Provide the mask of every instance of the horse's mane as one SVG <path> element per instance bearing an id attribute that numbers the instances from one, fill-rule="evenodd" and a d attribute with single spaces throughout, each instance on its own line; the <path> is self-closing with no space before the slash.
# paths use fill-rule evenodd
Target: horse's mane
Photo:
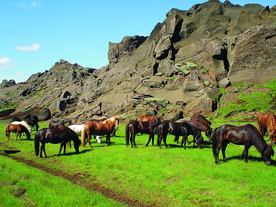
<path id="1" fill-rule="evenodd" d="M 267 146 L 267 144 L 258 130 L 253 125 L 249 124 L 245 125 L 244 124 L 244 128 L 251 134 L 251 138 L 252 142 L 258 151 L 263 155 L 263 153 L 265 149 Z"/>
<path id="2" fill-rule="evenodd" d="M 119 120 L 119 116 L 114 116 L 110 118 L 102 122 L 102 123 L 106 123 L 108 121 L 116 122 L 114 121 Z"/>

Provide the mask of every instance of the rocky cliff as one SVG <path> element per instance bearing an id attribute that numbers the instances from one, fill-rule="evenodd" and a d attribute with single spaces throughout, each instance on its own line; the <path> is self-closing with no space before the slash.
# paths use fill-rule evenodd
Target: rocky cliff
<path id="1" fill-rule="evenodd" d="M 232 4 L 228 1 L 222 2 L 215 0 L 211 0 L 205 3 L 195 5 L 187 11 L 173 9 L 167 13 L 166 18 L 163 23 L 158 23 L 148 37 L 140 36 L 124 37 L 120 43 L 109 43 L 109 50 L 108 54 L 109 64 L 100 69 L 84 68 L 77 64 L 71 64 L 63 60 L 58 61 L 49 71 L 32 75 L 26 83 L 16 84 L 11 80 L 2 82 L 0 100 L 2 107 L 16 105 L 15 111 L 10 115 L 15 115 L 21 112 L 36 108 L 36 111 L 49 109 L 51 116 L 56 118 L 65 117 L 71 119 L 75 122 L 82 122 L 88 120 L 93 116 L 109 116 L 120 115 L 122 119 L 127 121 L 132 118 L 142 115 L 156 115 L 163 119 L 175 120 L 196 113 L 210 114 L 220 107 L 217 102 L 222 97 L 219 88 L 226 88 L 236 83 L 248 82 L 252 85 L 267 82 L 276 78 L 276 6 L 271 8 L 253 4 L 242 6 Z"/>

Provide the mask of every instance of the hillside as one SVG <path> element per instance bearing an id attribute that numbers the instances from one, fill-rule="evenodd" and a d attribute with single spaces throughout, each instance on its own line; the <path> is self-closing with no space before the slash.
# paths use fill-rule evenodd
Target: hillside
<path id="1" fill-rule="evenodd" d="M 16 115 L 21 116 L 30 113 L 37 113 L 41 120 L 52 118 L 66 118 L 78 122 L 86 121 L 95 116 L 103 116 L 110 117 L 118 114 L 125 121 L 141 115 L 156 115 L 163 119 L 175 120 L 196 113 L 211 114 L 225 105 L 228 101 L 233 102 L 242 93 L 262 92 L 267 93 L 267 89 L 252 87 L 258 84 L 264 84 L 276 78 L 276 6 L 271 8 L 253 4 L 242 6 L 234 5 L 229 1 L 222 2 L 215 0 L 211 0 L 202 4 L 198 4 L 187 10 L 172 9 L 166 15 L 166 19 L 161 23 L 157 23 L 148 37 L 140 36 L 124 37 L 120 43 L 109 43 L 109 50 L 108 54 L 109 64 L 99 69 L 85 68 L 77 64 L 71 64 L 64 60 L 59 60 L 47 71 L 34 74 L 24 83 L 15 84 L 13 80 L 4 80 L 1 85 L 0 99 L 2 114 L 0 119 L 6 119 Z M 239 86 L 245 83 L 246 87 L 239 88 Z M 226 95 L 221 92 L 231 92 Z"/>

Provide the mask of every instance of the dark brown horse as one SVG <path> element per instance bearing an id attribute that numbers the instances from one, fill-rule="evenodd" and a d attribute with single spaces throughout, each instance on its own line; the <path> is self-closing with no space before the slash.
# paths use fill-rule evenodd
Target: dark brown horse
<path id="1" fill-rule="evenodd" d="M 245 146 L 244 150 L 240 159 L 244 159 L 245 162 L 247 162 L 248 154 L 248 150 L 253 144 L 261 154 L 264 160 L 265 164 L 271 164 L 271 158 L 274 154 L 274 151 L 271 146 L 266 143 L 262 136 L 259 132 L 257 128 L 250 124 L 248 124 L 241 126 L 237 126 L 226 124 L 215 129 L 212 133 L 212 142 L 213 154 L 215 158 L 215 163 L 219 164 L 219 152 L 222 148 L 223 161 L 226 161 L 225 151 L 228 143 L 230 142 L 239 145 L 243 145 Z"/>
<path id="2" fill-rule="evenodd" d="M 91 148 L 91 142 L 90 144 L 91 136 L 94 135 L 106 135 L 106 145 L 110 145 L 110 134 L 114 131 L 114 127 L 118 129 L 119 125 L 119 116 L 114 116 L 100 123 L 97 123 L 93 121 L 90 121 L 84 124 L 84 129 L 88 137 L 88 143 Z M 86 141 L 85 133 L 83 133 L 83 135 L 81 138 L 81 142 L 82 146 L 85 146 L 85 139 Z"/>
<path id="3" fill-rule="evenodd" d="M 49 128 L 57 128 L 63 126 L 65 126 L 65 124 L 64 120 L 56 121 L 52 120 L 49 124 Z"/>
<path id="4" fill-rule="evenodd" d="M 60 143 L 60 147 L 59 152 L 57 156 L 59 157 L 62 149 L 64 146 L 64 154 L 66 154 L 66 143 L 72 140 L 73 140 L 76 153 L 79 153 L 79 147 L 81 143 L 79 139 L 77 134 L 72 130 L 65 126 L 61 126 L 63 127 L 55 128 L 45 128 L 38 131 L 35 134 L 34 144 L 35 148 L 35 155 L 38 156 L 39 152 L 39 143 L 41 143 L 40 154 L 41 159 L 42 157 L 42 151 L 44 152 L 45 158 L 49 158 L 48 157 L 45 150 L 45 144 L 47 143 L 51 143 L 56 144 Z"/>
<path id="5" fill-rule="evenodd" d="M 196 114 L 191 117 L 191 121 L 190 122 L 200 131 L 204 131 L 206 136 L 209 140 L 210 142 L 211 140 L 212 129 L 210 125 L 211 125 L 211 122 L 207 120 L 204 116 L 200 114 Z"/>
<path id="6" fill-rule="evenodd" d="M 187 122 L 179 122 L 163 121 L 156 127 L 156 131 L 158 138 L 158 139 L 157 145 L 161 148 L 162 139 L 166 147 L 168 147 L 168 145 L 166 143 L 167 134 L 169 133 L 177 137 L 182 136 L 182 140 L 181 145 L 182 147 L 184 144 L 184 149 L 186 149 L 186 142 L 189 135 L 193 135 L 193 146 L 195 146 L 195 142 L 198 146 L 198 148 L 201 148 L 201 144 L 203 140 L 203 138 L 201 135 L 200 131 L 194 126 L 191 123 Z"/>
<path id="7" fill-rule="evenodd" d="M 9 124 L 7 125 L 6 125 L 4 129 L 5 135 L 9 141 L 10 139 L 11 141 L 10 134 L 11 132 L 16 133 L 16 135 L 15 142 L 17 139 L 19 135 L 19 140 L 21 140 L 21 134 L 24 133 L 26 134 L 27 139 L 30 139 L 31 137 L 31 135 L 29 131 L 24 125 L 20 124 Z"/>
<path id="8" fill-rule="evenodd" d="M 150 142 L 151 139 L 152 141 L 152 145 L 154 145 L 154 130 L 156 126 L 159 122 L 157 121 L 151 122 L 153 121 L 139 121 L 135 120 L 126 125 L 125 130 L 126 145 L 128 146 L 129 144 L 129 139 L 131 142 L 131 147 L 133 147 L 137 148 L 137 147 L 135 140 L 136 133 L 149 134 L 149 138 L 147 143 L 146 145 L 147 147 Z M 129 134 L 131 134 L 130 138 L 129 135 Z"/>
<path id="9" fill-rule="evenodd" d="M 260 132 L 262 136 L 266 136 L 265 135 L 267 131 L 269 135 L 270 144 L 271 146 L 273 141 L 275 145 L 276 143 L 276 118 L 274 113 L 260 113 L 257 118 L 257 127 Z"/>

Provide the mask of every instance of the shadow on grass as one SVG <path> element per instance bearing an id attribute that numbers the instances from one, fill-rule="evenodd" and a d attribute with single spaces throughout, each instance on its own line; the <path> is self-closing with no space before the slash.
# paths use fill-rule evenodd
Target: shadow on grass
<path id="1" fill-rule="evenodd" d="M 256 157 L 248 156 L 248 162 L 252 161 L 263 162 L 264 162 L 264 159 L 261 157 Z M 225 159 L 227 159 L 226 163 L 227 162 L 233 160 L 241 160 L 239 161 L 244 162 L 244 159 L 239 159 L 242 157 L 240 156 L 233 156 Z M 272 160 L 271 161 L 271 166 L 276 166 L 276 161 Z M 219 161 L 219 165 L 220 164 L 224 163 L 223 159 L 220 159 Z"/>
<path id="2" fill-rule="evenodd" d="M 1 150 L 4 155 L 15 154 L 22 151 L 18 150 Z"/>

